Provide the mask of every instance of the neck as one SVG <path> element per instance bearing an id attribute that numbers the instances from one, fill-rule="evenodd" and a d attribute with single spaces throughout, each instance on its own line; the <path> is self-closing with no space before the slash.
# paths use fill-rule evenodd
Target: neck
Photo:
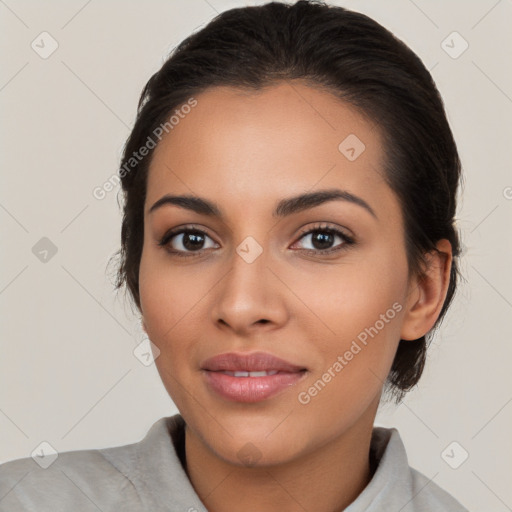
<path id="1" fill-rule="evenodd" d="M 270 466 L 241 467 L 221 459 L 194 434 L 187 425 L 185 431 L 185 447 L 188 476 L 197 494 L 210 512 L 230 512 L 236 509 L 242 509 L 247 512 L 278 512 L 303 512 L 308 509 L 317 512 L 338 512 L 343 510 L 355 500 L 368 484 L 372 477 L 372 469 L 370 463 L 370 444 L 377 404 L 373 406 L 351 427 L 340 436 L 327 442 L 313 451 L 299 456 L 290 461 Z"/>

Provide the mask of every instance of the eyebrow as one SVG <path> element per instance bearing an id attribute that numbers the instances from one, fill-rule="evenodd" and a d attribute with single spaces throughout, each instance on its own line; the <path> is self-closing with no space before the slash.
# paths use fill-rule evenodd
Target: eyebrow
<path id="1" fill-rule="evenodd" d="M 294 197 L 283 199 L 278 202 L 273 214 L 274 217 L 285 217 L 325 203 L 329 201 L 338 200 L 349 202 L 365 209 L 377 220 L 377 216 L 369 204 L 361 198 L 347 191 L 338 189 L 327 189 L 309 193 L 305 193 Z M 167 194 L 155 202 L 151 207 L 147 213 L 151 213 L 165 205 L 170 204 L 204 215 L 211 216 L 215 216 L 221 219 L 223 218 L 220 208 L 213 202 L 204 198 L 190 195 L 182 195 L 176 196 Z"/>

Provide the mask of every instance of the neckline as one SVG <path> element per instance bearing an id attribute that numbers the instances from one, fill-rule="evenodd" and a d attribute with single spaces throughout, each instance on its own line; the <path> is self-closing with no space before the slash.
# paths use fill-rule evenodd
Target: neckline
<path id="1" fill-rule="evenodd" d="M 186 438 L 185 433 L 185 428 L 186 424 L 182 416 L 180 414 L 180 420 L 177 425 L 172 441 L 178 458 L 182 468 L 188 477 L 185 443 Z M 374 427 L 371 438 L 369 454 L 370 483 L 373 478 L 379 465 L 380 459 L 383 451 L 378 449 L 378 433 Z"/>

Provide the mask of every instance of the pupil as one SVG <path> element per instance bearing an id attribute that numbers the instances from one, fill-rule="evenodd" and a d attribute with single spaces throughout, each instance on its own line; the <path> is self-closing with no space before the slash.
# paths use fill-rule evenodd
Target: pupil
<path id="1" fill-rule="evenodd" d="M 325 249 L 330 247 L 330 246 L 333 242 L 333 234 L 327 233 L 317 232 L 312 236 L 313 244 L 316 249 Z M 320 247 L 317 246 L 320 245 Z"/>
<path id="2" fill-rule="evenodd" d="M 199 233 L 189 233 L 184 237 L 183 242 L 184 247 L 188 250 L 200 249 L 202 244 L 204 243 L 203 235 Z"/>

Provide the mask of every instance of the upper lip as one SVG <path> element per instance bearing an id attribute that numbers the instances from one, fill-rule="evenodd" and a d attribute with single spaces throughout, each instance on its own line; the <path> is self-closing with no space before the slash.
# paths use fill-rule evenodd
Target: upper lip
<path id="1" fill-rule="evenodd" d="M 269 353 L 261 352 L 256 352 L 247 354 L 225 353 L 212 357 L 203 362 L 200 368 L 210 371 L 245 371 L 249 372 L 256 371 L 278 371 L 294 373 L 299 372 L 306 369 L 306 368 L 291 363 Z"/>

